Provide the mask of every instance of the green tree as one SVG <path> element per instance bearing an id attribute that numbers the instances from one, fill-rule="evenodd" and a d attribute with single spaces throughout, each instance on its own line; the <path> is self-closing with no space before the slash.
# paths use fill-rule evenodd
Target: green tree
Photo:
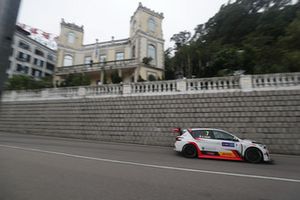
<path id="1" fill-rule="evenodd" d="M 122 78 L 119 76 L 118 71 L 114 71 L 111 76 L 111 79 L 112 83 L 117 84 L 121 82 L 122 82 Z"/>
<path id="2" fill-rule="evenodd" d="M 188 42 L 191 36 L 191 33 L 187 31 L 182 31 L 178 33 L 173 35 L 171 38 L 171 41 L 174 41 L 177 48 L 179 48 Z"/>
<path id="3" fill-rule="evenodd" d="M 151 81 L 156 81 L 157 79 L 154 75 L 150 74 L 148 77 L 148 80 Z"/>
<path id="4" fill-rule="evenodd" d="M 295 72 L 300 71 L 300 11 L 299 11 L 296 18 L 290 23 L 286 30 L 286 35 L 280 39 L 280 45 L 282 46 L 283 58 L 283 64 L 289 67 L 289 71 Z"/>
<path id="5" fill-rule="evenodd" d="M 143 63 L 146 65 L 150 65 L 152 60 L 154 59 L 151 57 L 144 57 L 143 59 Z"/>
<path id="6" fill-rule="evenodd" d="M 43 88 L 53 88 L 54 84 L 53 86 L 53 77 L 51 76 L 46 76 L 42 78 L 41 78 L 39 82 L 40 82 Z"/>
<path id="7" fill-rule="evenodd" d="M 71 74 L 67 76 L 65 80 L 62 84 L 61 86 L 66 87 L 75 86 L 79 86 L 90 85 L 91 83 L 90 77 L 84 74 Z"/>
<path id="8" fill-rule="evenodd" d="M 180 77 L 185 76 L 190 77 L 192 76 L 191 59 L 190 51 L 188 43 L 190 42 L 191 37 L 191 33 L 187 31 L 182 31 L 178 33 L 173 35 L 170 40 L 175 42 L 175 58 L 174 62 L 175 68 L 174 66 L 175 71 L 175 75 L 177 78 Z"/>
<path id="9" fill-rule="evenodd" d="M 195 34 L 191 37 L 185 30 L 175 35 L 170 39 L 176 43 L 174 56 L 165 55 L 166 78 L 173 78 L 167 73 L 176 74 L 181 74 L 186 77 L 203 77 L 232 74 L 235 70 L 243 70 L 246 74 L 259 73 L 270 73 L 281 72 L 300 71 L 299 63 L 300 35 L 299 29 L 300 25 L 299 18 L 300 6 L 300 2 L 292 4 L 292 0 L 236 0 L 222 6 L 218 13 L 203 24 L 197 25 L 195 29 Z"/>
<path id="10" fill-rule="evenodd" d="M 53 86 L 52 81 L 52 77 L 45 77 L 41 79 L 37 80 L 31 77 L 23 75 L 14 75 L 13 77 L 9 78 L 5 85 L 5 89 L 8 90 L 26 90 L 33 89 L 52 88 Z"/>
<path id="11" fill-rule="evenodd" d="M 164 53 L 165 63 L 165 79 L 170 80 L 176 79 L 175 78 L 175 70 L 172 57 L 171 54 L 172 48 L 168 48 Z"/>
<path id="12" fill-rule="evenodd" d="M 224 48 L 217 52 L 214 59 L 214 63 L 212 64 L 216 74 L 219 76 L 220 75 L 232 75 L 234 71 L 239 69 L 241 67 L 242 63 L 237 49 L 233 48 Z"/>

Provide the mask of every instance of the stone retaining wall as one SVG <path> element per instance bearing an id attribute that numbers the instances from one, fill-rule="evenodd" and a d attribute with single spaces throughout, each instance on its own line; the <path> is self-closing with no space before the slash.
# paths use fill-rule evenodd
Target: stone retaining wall
<path id="1" fill-rule="evenodd" d="M 282 90 L 280 91 L 263 91 L 211 93 L 143 96 L 126 96 L 103 98 L 90 98 L 55 100 L 25 101 L 15 101 L 2 102 L 0 114 L 0 131 L 7 132 L 77 138 L 106 141 L 143 144 L 167 146 L 173 145 L 175 136 L 171 131 L 173 127 L 207 127 L 223 129 L 236 134 L 239 138 L 250 138 L 267 144 L 272 153 L 295 154 L 300 155 L 300 90 Z"/>

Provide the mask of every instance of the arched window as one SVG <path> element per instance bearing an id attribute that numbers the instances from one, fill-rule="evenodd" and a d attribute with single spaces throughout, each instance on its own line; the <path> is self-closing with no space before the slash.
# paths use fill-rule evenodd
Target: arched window
<path id="1" fill-rule="evenodd" d="M 153 18 L 149 18 L 148 23 L 148 27 L 149 31 L 154 32 L 155 32 L 156 27 L 156 23 L 154 19 Z"/>
<path id="2" fill-rule="evenodd" d="M 68 35 L 68 43 L 73 44 L 75 41 L 75 34 L 73 32 L 69 32 Z"/>
<path id="3" fill-rule="evenodd" d="M 154 45 L 150 44 L 148 46 L 148 57 L 151 57 L 152 58 L 151 63 L 151 64 L 155 64 L 156 62 L 156 49 Z"/>
<path id="4" fill-rule="evenodd" d="M 64 58 L 63 62 L 63 66 L 69 66 L 73 65 L 73 57 L 70 55 L 65 55 Z"/>

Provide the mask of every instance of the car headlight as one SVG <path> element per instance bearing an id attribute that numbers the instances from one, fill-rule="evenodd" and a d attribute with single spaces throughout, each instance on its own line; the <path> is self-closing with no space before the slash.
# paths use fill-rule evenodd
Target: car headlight
<path id="1" fill-rule="evenodd" d="M 260 144 L 258 144 L 261 148 L 266 149 L 266 145 Z"/>

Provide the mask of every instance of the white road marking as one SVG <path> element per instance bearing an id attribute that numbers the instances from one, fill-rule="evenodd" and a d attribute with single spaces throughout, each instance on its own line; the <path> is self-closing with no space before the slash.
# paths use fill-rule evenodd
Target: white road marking
<path id="1" fill-rule="evenodd" d="M 92 160 L 114 163 L 130 165 L 146 167 L 161 169 L 175 170 L 180 171 L 192 172 L 210 174 L 214 174 L 230 176 L 241 177 L 251 178 L 262 179 L 279 181 L 292 182 L 300 183 L 300 179 L 295 179 L 276 177 L 265 176 L 246 174 L 232 173 L 226 172 L 214 171 L 195 169 L 185 168 L 166 166 L 141 163 L 125 161 L 100 158 L 71 154 L 60 152 L 50 151 L 38 149 L 20 147 L 7 145 L 0 145 L 0 147 L 4 147 L 8 148 L 17 149 L 28 151 L 32 151 L 37 152 L 51 154 L 59 155 L 76 158 Z"/>

